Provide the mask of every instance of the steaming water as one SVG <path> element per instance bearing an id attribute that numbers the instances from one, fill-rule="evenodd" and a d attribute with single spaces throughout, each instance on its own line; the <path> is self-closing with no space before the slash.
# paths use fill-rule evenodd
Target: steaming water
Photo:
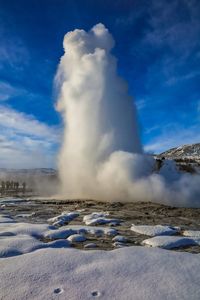
<path id="1" fill-rule="evenodd" d="M 117 75 L 117 63 L 115 58 L 111 53 L 114 43 L 113 37 L 102 24 L 98 24 L 88 32 L 81 30 L 75 30 L 66 34 L 64 38 L 64 54 L 61 59 L 56 77 L 56 81 L 59 91 L 59 97 L 56 108 L 62 113 L 65 128 L 62 147 L 59 157 L 59 171 L 61 183 L 61 196 L 71 198 L 83 198 L 118 201 L 150 201 L 181 206 L 200 206 L 200 176 L 180 175 L 172 164 L 168 165 L 160 174 L 153 172 L 155 165 L 154 159 L 143 153 L 138 131 L 136 111 L 133 99 L 129 96 L 126 82 Z"/>

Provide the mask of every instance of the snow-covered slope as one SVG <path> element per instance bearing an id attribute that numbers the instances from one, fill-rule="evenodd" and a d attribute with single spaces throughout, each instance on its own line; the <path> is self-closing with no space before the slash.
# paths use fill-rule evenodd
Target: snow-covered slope
<path id="1" fill-rule="evenodd" d="M 162 153 L 157 156 L 158 159 L 163 158 L 173 160 L 175 161 L 178 168 L 182 171 L 188 172 L 191 173 L 200 173 L 200 143 L 196 143 L 196 144 L 185 145 L 170 149 Z"/>
<path id="2" fill-rule="evenodd" d="M 195 160 L 199 160 L 200 162 L 200 143 L 196 143 L 198 144 L 193 144 L 185 145 L 170 149 L 160 154 L 159 156 L 164 156 L 165 158 L 169 158 L 173 159 L 182 158 L 182 159 L 186 158 Z"/>

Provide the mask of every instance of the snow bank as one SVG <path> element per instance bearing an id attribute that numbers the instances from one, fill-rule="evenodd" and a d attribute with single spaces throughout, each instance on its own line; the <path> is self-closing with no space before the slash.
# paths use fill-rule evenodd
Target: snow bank
<path id="1" fill-rule="evenodd" d="M 58 247 L 68 247 L 71 245 L 70 241 L 64 240 L 58 240 L 63 237 L 61 233 L 59 237 L 56 227 L 45 224 L 41 224 L 19 223 L 10 223 L 5 220 L 5 223 L 0 223 L 0 258 L 13 256 L 31 252 L 39 249 L 51 247 L 51 248 Z M 41 239 L 42 239 L 50 232 L 57 232 L 57 240 L 48 243 L 44 243 Z"/>
<path id="2" fill-rule="evenodd" d="M 87 243 L 89 244 L 85 244 L 84 247 L 86 249 L 90 249 L 98 247 L 97 246 L 97 244 L 95 243 Z"/>
<path id="3" fill-rule="evenodd" d="M 10 216 L 0 215 L 0 223 L 15 223 L 15 222 Z"/>
<path id="4" fill-rule="evenodd" d="M 7 197 L 3 198 L 0 198 L 0 204 L 4 203 L 11 204 L 9 203 L 21 202 L 25 201 L 25 199 L 12 197 Z"/>
<path id="5" fill-rule="evenodd" d="M 48 225 L 49 224 L 40 224 L 22 223 L 4 223 L 6 224 L 1 223 L 0 226 L 0 234 L 5 236 L 7 232 L 8 233 L 12 235 L 27 235 L 38 238 L 42 238 L 43 237 L 45 232 L 51 230 L 56 229 L 56 227 Z"/>
<path id="6" fill-rule="evenodd" d="M 200 231 L 192 230 L 185 230 L 185 232 L 184 230 L 182 234 L 185 236 L 191 237 L 195 237 L 200 238 Z"/>
<path id="7" fill-rule="evenodd" d="M 74 235 L 70 235 L 67 240 L 73 243 L 76 242 L 82 242 L 86 241 L 86 237 L 84 235 L 78 234 L 72 234 Z"/>
<path id="8" fill-rule="evenodd" d="M 111 240 L 115 242 L 126 243 L 127 242 L 127 238 L 125 236 L 119 235 L 117 235 Z"/>
<path id="9" fill-rule="evenodd" d="M 83 223 L 84 221 L 86 225 L 96 225 L 100 224 L 100 225 L 104 224 L 108 224 L 108 223 L 116 225 L 120 224 L 122 222 L 118 219 L 106 218 L 109 214 L 108 212 L 103 212 L 97 213 L 99 212 L 94 212 L 90 214 L 83 217 Z"/>
<path id="10" fill-rule="evenodd" d="M 0 260 L 0 281 L 1 295 L 2 299 L 7 300 L 43 299 L 44 300 L 54 299 L 65 300 L 82 300 L 99 298 L 105 300 L 111 299 L 120 300 L 143 300 L 152 299 L 156 300 L 181 299 L 199 300 L 200 262 L 199 255 L 172 252 L 159 249 L 148 249 L 134 246 L 110 251 L 84 251 L 72 249 L 44 249 L 23 255 Z"/>
<path id="11" fill-rule="evenodd" d="M 56 230 L 50 230 L 43 233 L 43 237 L 45 238 L 54 240 L 55 239 L 64 239 L 69 237 L 69 236 L 77 233 L 77 231 L 72 229 L 58 229 Z"/>
<path id="12" fill-rule="evenodd" d="M 115 248 L 120 248 L 128 246 L 124 243 L 122 242 L 114 242 L 113 245 Z"/>
<path id="13" fill-rule="evenodd" d="M 98 236 L 104 235 L 113 236 L 117 235 L 117 230 L 113 228 L 106 227 L 94 226 L 76 225 L 69 225 L 64 227 L 64 228 L 69 230 L 69 229 L 74 231 L 79 234 L 90 234 Z"/>
<path id="14" fill-rule="evenodd" d="M 90 234 L 98 236 L 106 235 L 111 236 L 117 235 L 117 231 L 112 228 L 90 226 L 80 225 L 65 226 L 58 230 L 57 227 L 46 224 L 15 223 L 8 223 L 5 216 L 5 223 L 0 223 L 0 258 L 13 256 L 31 252 L 42 248 L 65 247 L 69 247 L 71 244 L 71 242 L 82 242 L 86 240 L 85 234 Z M 47 243 L 48 240 L 57 240 L 53 241 Z M 46 242 L 42 241 L 46 239 Z"/>
<path id="15" fill-rule="evenodd" d="M 136 225 L 132 224 L 131 230 L 137 233 L 150 236 L 170 235 L 176 234 L 180 229 L 176 227 L 165 226 L 161 225 L 154 225 L 156 226 L 148 225 Z"/>
<path id="16" fill-rule="evenodd" d="M 48 222 L 53 223 L 54 226 L 63 226 L 65 224 L 70 222 L 79 216 L 79 213 L 75 211 L 76 212 L 63 212 L 62 214 L 52 218 L 48 219 Z"/>
<path id="17" fill-rule="evenodd" d="M 153 247 L 160 247 L 166 249 L 170 249 L 188 246 L 197 245 L 198 245 L 200 241 L 197 239 L 184 237 L 178 236 L 157 236 L 152 238 L 144 240 L 142 243 L 145 245 Z"/>
<path id="18" fill-rule="evenodd" d="M 19 235 L 15 236 L 11 236 L 2 238 L 1 236 L 0 241 L 0 258 L 14 256 L 22 254 L 29 253 L 36 250 L 44 248 L 55 248 L 70 247 L 71 244 L 70 241 L 64 240 L 59 240 L 48 243 L 45 243 L 36 239 L 36 238 L 26 235 Z"/>

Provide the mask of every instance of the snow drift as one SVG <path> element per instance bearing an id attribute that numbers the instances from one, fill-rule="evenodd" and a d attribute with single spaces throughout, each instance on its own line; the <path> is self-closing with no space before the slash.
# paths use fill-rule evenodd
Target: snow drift
<path id="1" fill-rule="evenodd" d="M 111 53 L 114 43 L 113 37 L 103 24 L 97 24 L 88 32 L 77 29 L 66 34 L 64 38 L 64 54 L 61 59 L 56 77 L 56 83 L 59 93 L 57 108 L 62 114 L 65 128 L 62 147 L 59 157 L 59 169 L 61 184 L 60 193 L 62 197 L 83 198 L 118 201 L 150 201 L 181 206 L 200 206 L 200 176 L 180 175 L 172 163 L 166 163 L 159 173 L 155 172 L 155 162 L 153 158 L 143 154 L 142 148 L 139 136 L 136 111 L 133 100 L 129 95 L 126 82 L 117 75 L 117 60 Z"/>

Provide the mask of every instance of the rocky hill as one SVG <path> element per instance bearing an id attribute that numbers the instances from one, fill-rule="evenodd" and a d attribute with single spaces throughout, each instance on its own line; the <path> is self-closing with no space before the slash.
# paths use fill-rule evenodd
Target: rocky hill
<path id="1" fill-rule="evenodd" d="M 196 172 L 200 173 L 200 143 L 195 143 L 197 144 L 191 144 L 185 145 L 170 149 L 162 153 L 157 156 L 159 158 L 171 159 L 175 160 L 177 165 L 181 170 L 192 173 L 196 173 Z"/>
<path id="2" fill-rule="evenodd" d="M 193 144 L 185 145 L 170 149 L 160 154 L 159 156 L 163 156 L 166 158 L 173 158 L 171 159 L 178 158 L 185 158 L 197 160 L 200 160 L 200 143 L 196 143 L 198 144 Z"/>

